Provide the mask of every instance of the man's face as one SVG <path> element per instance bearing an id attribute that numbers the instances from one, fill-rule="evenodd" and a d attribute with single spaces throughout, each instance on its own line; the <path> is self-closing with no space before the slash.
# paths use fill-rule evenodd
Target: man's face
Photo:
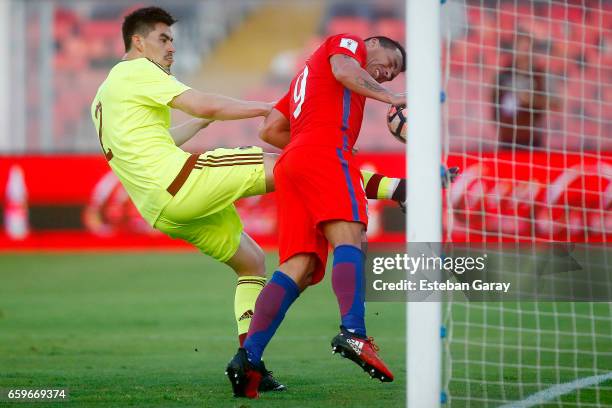
<path id="1" fill-rule="evenodd" d="M 377 82 L 382 83 L 393 80 L 401 72 L 402 64 L 402 55 L 398 48 L 389 48 L 381 47 L 377 40 L 374 40 L 375 44 L 368 45 L 366 68 L 365 68 L 368 72 Z"/>
<path id="2" fill-rule="evenodd" d="M 167 24 L 161 23 L 156 23 L 154 30 L 150 31 L 146 37 L 141 36 L 142 50 L 144 56 L 161 65 L 169 70 L 174 61 L 173 56 L 175 52 L 175 48 L 173 44 L 173 36 L 171 28 Z"/>

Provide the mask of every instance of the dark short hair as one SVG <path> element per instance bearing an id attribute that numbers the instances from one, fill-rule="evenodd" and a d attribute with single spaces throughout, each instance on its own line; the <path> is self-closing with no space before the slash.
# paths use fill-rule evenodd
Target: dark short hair
<path id="1" fill-rule="evenodd" d="M 138 9 L 126 16 L 122 25 L 122 34 L 126 52 L 130 51 L 131 45 L 131 39 L 134 34 L 139 34 L 146 36 L 153 30 L 156 23 L 163 23 L 169 26 L 173 25 L 177 21 L 168 12 L 161 8 L 157 7 L 148 7 Z"/>
<path id="2" fill-rule="evenodd" d="M 371 39 L 377 39 L 382 47 L 390 49 L 396 49 L 400 51 L 402 58 L 402 63 L 401 72 L 405 72 L 406 68 L 406 52 L 403 46 L 398 42 L 385 36 L 373 36 L 365 39 L 364 41 L 367 41 Z"/>

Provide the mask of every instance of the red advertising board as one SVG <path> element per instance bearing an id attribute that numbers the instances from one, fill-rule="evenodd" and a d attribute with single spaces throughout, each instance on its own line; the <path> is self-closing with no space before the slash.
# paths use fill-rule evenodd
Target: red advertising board
<path id="1" fill-rule="evenodd" d="M 452 154 L 445 159 L 449 166 L 459 166 L 463 173 L 444 195 L 445 209 L 444 213 L 445 237 L 454 241 L 500 241 L 535 240 L 608 241 L 612 236 L 612 153 L 604 155 L 514 152 Z M 2 195 L 2 218 L 0 222 L 0 250 L 123 249 L 127 250 L 161 248 L 190 249 L 189 245 L 169 238 L 151 228 L 141 219 L 123 188 L 102 157 L 95 155 L 71 155 L 67 156 L 17 156 L 0 158 L 0 191 Z M 276 245 L 276 219 L 274 194 L 239 200 L 237 205 L 248 232 L 264 246 Z M 369 204 L 370 223 L 369 240 L 376 242 L 401 242 L 404 238 L 403 216 L 394 202 L 371 200 Z M 396 153 L 359 154 L 363 167 L 399 178 L 405 174 L 405 157 Z"/>
<path id="2" fill-rule="evenodd" d="M 504 241 L 508 242 L 523 241 L 534 241 L 608 242 L 612 236 L 612 154 L 577 154 L 514 152 L 509 152 L 453 155 L 448 158 L 448 166 L 461 166 L 462 174 L 446 195 L 446 203 L 452 210 L 445 220 L 445 229 L 452 231 L 452 239 L 457 242 Z"/>

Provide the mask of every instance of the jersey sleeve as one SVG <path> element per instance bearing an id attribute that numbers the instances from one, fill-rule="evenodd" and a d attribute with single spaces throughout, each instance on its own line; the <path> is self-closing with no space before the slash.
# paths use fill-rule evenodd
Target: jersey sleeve
<path id="1" fill-rule="evenodd" d="M 146 99 L 153 106 L 157 105 L 160 106 L 167 105 L 173 98 L 192 88 L 180 82 L 176 78 L 159 67 L 152 63 L 147 68 L 136 75 L 135 82 L 137 82 L 137 89 Z"/>
<path id="2" fill-rule="evenodd" d="M 273 108 L 277 110 L 285 116 L 285 118 L 289 119 L 289 108 L 290 110 L 289 101 L 289 90 L 276 104 Z"/>
<path id="3" fill-rule="evenodd" d="M 351 57 L 357 60 L 360 65 L 364 66 L 366 62 L 366 55 L 367 57 L 365 42 L 360 37 L 349 34 L 342 34 L 333 36 L 328 39 L 328 48 L 327 46 L 328 58 L 336 54 L 343 54 Z"/>

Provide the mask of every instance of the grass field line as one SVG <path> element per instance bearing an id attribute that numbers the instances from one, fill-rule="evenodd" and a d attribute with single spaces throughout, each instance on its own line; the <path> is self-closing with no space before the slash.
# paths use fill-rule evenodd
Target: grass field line
<path id="1" fill-rule="evenodd" d="M 593 386 L 612 379 L 612 372 L 610 372 L 605 374 L 582 378 L 576 380 L 568 383 L 560 384 L 551 387 L 538 392 L 521 401 L 515 402 L 498 407 L 501 408 L 527 408 L 542 404 L 553 399 L 580 389 Z"/>

